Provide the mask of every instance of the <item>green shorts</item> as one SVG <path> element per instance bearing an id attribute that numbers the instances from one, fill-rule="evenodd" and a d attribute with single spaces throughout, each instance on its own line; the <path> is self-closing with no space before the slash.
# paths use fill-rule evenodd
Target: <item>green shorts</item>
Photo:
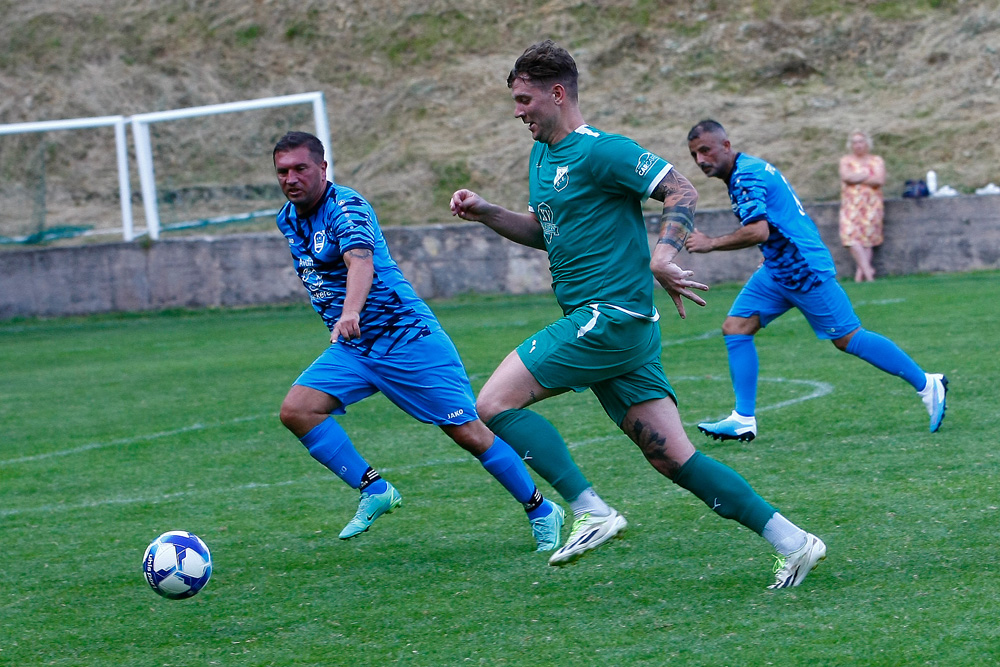
<path id="1" fill-rule="evenodd" d="M 661 346 L 659 326 L 656 322 L 631 316 L 614 308 L 603 305 L 581 307 L 525 340 L 517 349 L 519 357 L 539 384 L 548 389 L 571 389 L 578 392 L 591 388 L 609 416 L 620 427 L 630 406 L 646 401 L 669 396 L 676 403 L 676 396 L 666 377 L 660 360 Z"/>

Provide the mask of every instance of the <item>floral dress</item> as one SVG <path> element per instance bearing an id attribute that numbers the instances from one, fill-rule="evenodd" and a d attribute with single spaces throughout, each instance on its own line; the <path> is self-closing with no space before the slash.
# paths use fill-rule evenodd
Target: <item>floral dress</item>
<path id="1" fill-rule="evenodd" d="M 870 185 L 865 183 L 851 184 L 841 181 L 841 202 L 839 220 L 839 231 L 841 243 L 846 247 L 857 245 L 868 247 L 880 246 L 883 241 L 883 228 L 884 206 L 882 189 L 881 185 Z M 841 165 L 851 171 L 867 170 L 872 176 L 878 171 L 885 172 L 882 158 L 876 155 L 868 155 L 861 157 L 852 154 L 841 157 Z"/>

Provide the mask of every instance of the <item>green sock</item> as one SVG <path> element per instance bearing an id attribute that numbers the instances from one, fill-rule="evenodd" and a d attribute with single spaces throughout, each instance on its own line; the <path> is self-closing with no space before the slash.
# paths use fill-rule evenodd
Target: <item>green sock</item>
<path id="1" fill-rule="evenodd" d="M 735 520 L 761 535 L 768 521 L 777 510 L 761 498 L 741 476 L 729 467 L 697 451 L 679 470 L 673 481 L 678 485 L 691 492 L 722 517 Z"/>
<path id="2" fill-rule="evenodd" d="M 486 424 L 496 435 L 509 444 L 530 467 L 545 480 L 568 502 L 574 500 L 585 490 L 591 486 L 571 457 L 565 442 L 553 425 L 540 415 L 526 409 L 512 409 L 499 413 Z"/>

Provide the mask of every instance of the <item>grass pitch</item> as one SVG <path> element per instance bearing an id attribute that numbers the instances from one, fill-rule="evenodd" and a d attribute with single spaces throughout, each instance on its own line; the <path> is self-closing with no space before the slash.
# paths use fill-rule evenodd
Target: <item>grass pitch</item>
<path id="1" fill-rule="evenodd" d="M 552 569 L 534 547 L 523 511 L 481 467 L 436 429 L 413 421 L 379 396 L 353 407 L 342 421 L 361 452 L 401 490 L 404 506 L 355 540 L 341 543 L 336 534 L 356 510 L 357 494 L 315 463 L 276 418 L 287 385 L 325 347 L 326 331 L 308 306 L 0 323 L 0 665 L 144 666 L 441 665 L 977 665 L 995 662 L 998 638 L 997 491 L 998 272 L 883 279 L 870 285 L 845 284 L 866 327 L 891 337 L 927 369 L 950 377 L 949 410 L 940 434 L 928 434 L 926 412 L 910 387 L 815 339 L 800 315 L 791 312 L 757 336 L 761 365 L 759 437 L 751 443 L 715 443 L 697 433 L 695 422 L 728 414 L 733 402 L 720 326 L 738 286 L 715 287 L 704 310 L 691 305 L 685 322 L 661 299 L 664 364 L 681 400 L 681 413 L 694 443 L 736 469 L 787 516 L 827 541 L 829 557 L 798 589 L 769 592 L 771 553 L 765 542 L 659 477 L 608 419 L 589 393 L 556 397 L 537 407 L 563 431 L 579 464 L 602 495 L 628 517 L 629 532 L 569 567 Z M 551 295 L 518 297 L 470 297 L 431 304 L 462 353 L 477 390 L 505 353 L 559 314 Z M 214 557 L 213 579 L 198 596 L 181 602 L 158 598 L 139 572 L 143 550 L 158 534 L 171 529 L 191 530 L 208 542 Z"/>

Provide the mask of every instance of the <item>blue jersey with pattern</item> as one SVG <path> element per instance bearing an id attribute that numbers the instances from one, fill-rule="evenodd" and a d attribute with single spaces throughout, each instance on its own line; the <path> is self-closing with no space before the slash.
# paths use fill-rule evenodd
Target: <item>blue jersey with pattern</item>
<path id="1" fill-rule="evenodd" d="M 429 307 L 417 295 L 391 256 L 372 207 L 359 193 L 345 186 L 328 183 L 325 194 L 317 208 L 301 218 L 290 201 L 277 214 L 277 226 L 287 239 L 296 271 L 309 293 L 313 307 L 331 330 L 341 316 L 346 295 L 347 266 L 342 256 L 349 250 L 363 248 L 372 251 L 374 266 L 373 282 L 360 317 L 360 337 L 350 341 L 341 340 L 337 343 L 354 348 L 363 356 L 382 357 L 407 342 L 421 338 L 441 328 Z"/>
<path id="2" fill-rule="evenodd" d="M 816 225 L 806 213 L 793 189 L 778 169 L 762 159 L 738 152 L 728 184 L 728 189 L 733 211 L 743 225 L 764 219 L 768 222 L 770 233 L 768 239 L 759 245 L 764 257 L 764 267 L 774 281 L 786 288 L 805 292 L 837 274 L 833 258 L 821 239 Z"/>

